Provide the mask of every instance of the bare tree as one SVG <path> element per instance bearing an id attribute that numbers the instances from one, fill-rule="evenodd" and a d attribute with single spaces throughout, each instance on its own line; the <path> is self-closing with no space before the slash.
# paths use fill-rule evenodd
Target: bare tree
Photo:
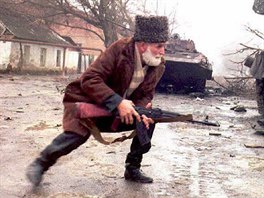
<path id="1" fill-rule="evenodd" d="M 130 30 L 133 25 L 133 20 L 131 16 L 131 13 L 128 8 L 130 1 L 126 0 L 55 0 L 0 0 L 0 5 L 6 6 L 8 10 L 9 9 L 15 10 L 19 13 L 27 16 L 28 17 L 35 17 L 36 22 L 40 22 L 44 23 L 48 25 L 54 25 L 67 26 L 67 27 L 83 29 L 92 33 L 97 36 L 104 42 L 105 46 L 109 46 L 113 42 L 117 40 L 120 33 L 124 34 L 124 32 L 128 35 L 130 31 L 125 31 L 123 29 Z M 102 30 L 102 34 L 99 32 L 94 30 L 91 25 Z M 76 18 L 80 21 L 84 23 L 76 23 Z M 78 24 L 85 24 L 86 22 L 87 26 L 80 25 Z"/>
<path id="2" fill-rule="evenodd" d="M 245 60 L 247 57 L 248 56 L 254 56 L 257 52 L 262 51 L 264 50 L 264 49 L 262 49 L 258 46 L 254 46 L 249 44 L 241 43 L 238 44 L 240 45 L 239 49 L 234 52 L 226 54 L 224 55 L 236 55 L 243 54 L 243 59 L 239 61 L 235 61 L 229 60 L 232 62 L 238 64 L 243 64 Z M 264 33 L 263 33 L 257 29 L 254 29 L 249 26 L 244 26 L 246 27 L 246 31 L 250 32 L 253 36 L 259 39 L 264 41 Z M 244 54 L 246 54 L 246 57 L 245 56 Z"/>
<path id="3" fill-rule="evenodd" d="M 7 11 L 12 10 L 23 16 L 32 18 L 35 23 L 41 23 L 51 27 L 55 25 L 68 27 L 76 29 L 81 29 L 90 32 L 95 35 L 105 43 L 103 44 L 107 47 L 113 42 L 117 40 L 119 35 L 124 36 L 130 36 L 133 34 L 134 26 L 134 16 L 137 14 L 152 14 L 151 10 L 147 9 L 147 0 L 0 0 L 0 6 L 5 8 Z M 175 28 L 176 23 L 175 16 L 175 12 L 170 13 L 169 17 L 170 21 L 171 31 Z M 101 30 L 101 32 L 92 27 L 93 26 Z M 76 23 L 77 20 L 80 23 Z"/>

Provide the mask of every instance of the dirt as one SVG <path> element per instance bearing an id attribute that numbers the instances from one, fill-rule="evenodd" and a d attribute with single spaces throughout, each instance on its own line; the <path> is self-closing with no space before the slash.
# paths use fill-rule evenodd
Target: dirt
<path id="1" fill-rule="evenodd" d="M 25 76 L 2 75 L 0 79 L 0 132 L 0 197 L 7 198 L 27 197 L 46 198 L 96 198 L 154 198 L 173 197 L 190 198 L 205 197 L 212 198 L 216 197 L 227 198 L 257 198 L 264 197 L 264 147 L 264 136 L 256 134 L 254 127 L 259 127 L 256 122 L 259 117 L 256 100 L 237 96 L 224 96 L 220 94 L 210 94 L 202 98 L 188 95 L 175 95 L 157 94 L 153 102 L 153 106 L 172 111 L 183 113 L 192 113 L 195 119 L 203 120 L 207 115 L 210 121 L 219 121 L 220 127 L 207 126 L 183 122 L 171 123 L 158 123 L 154 135 L 150 152 L 145 155 L 142 164 L 142 171 L 154 178 L 154 184 L 144 184 L 132 183 L 124 180 L 124 161 L 130 145 L 130 140 L 105 146 L 90 138 L 86 143 L 70 154 L 61 158 L 45 175 L 42 184 L 39 188 L 34 189 L 25 177 L 26 168 L 51 141 L 62 132 L 61 123 L 63 110 L 62 105 L 63 89 L 74 77 L 50 76 Z M 239 112 L 232 110 L 236 105 L 243 106 L 246 111 Z M 102 134 L 107 138 L 116 137 L 121 134 Z"/>

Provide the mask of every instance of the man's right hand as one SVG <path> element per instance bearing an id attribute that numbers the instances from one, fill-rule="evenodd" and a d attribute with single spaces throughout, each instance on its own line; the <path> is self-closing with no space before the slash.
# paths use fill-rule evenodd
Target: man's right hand
<path id="1" fill-rule="evenodd" d="M 131 100 L 123 99 L 119 105 L 117 107 L 121 120 L 122 123 L 131 124 L 133 124 L 134 120 L 133 116 L 135 116 L 138 121 L 141 122 L 141 120 L 140 116 L 134 108 L 134 106 L 135 106 Z"/>

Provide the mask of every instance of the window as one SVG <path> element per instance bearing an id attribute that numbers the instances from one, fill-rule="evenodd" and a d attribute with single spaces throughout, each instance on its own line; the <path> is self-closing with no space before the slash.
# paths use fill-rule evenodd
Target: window
<path id="1" fill-rule="evenodd" d="M 27 64 L 25 65 L 29 64 L 30 60 L 30 46 L 29 45 L 25 45 L 24 47 L 23 60 L 24 64 Z"/>
<path id="2" fill-rule="evenodd" d="M 56 67 L 60 67 L 61 65 L 61 50 L 57 50 L 56 61 Z"/>
<path id="3" fill-rule="evenodd" d="M 46 64 L 46 57 L 47 49 L 45 48 L 41 48 L 40 55 L 40 66 L 44 67 Z"/>

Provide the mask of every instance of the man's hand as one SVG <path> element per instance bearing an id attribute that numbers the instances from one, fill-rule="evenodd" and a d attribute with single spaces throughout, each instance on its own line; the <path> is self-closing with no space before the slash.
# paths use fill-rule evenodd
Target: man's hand
<path id="1" fill-rule="evenodd" d="M 130 100 L 123 99 L 119 105 L 117 106 L 117 110 L 118 109 L 122 124 L 124 121 L 127 124 L 133 124 L 134 119 L 133 116 L 135 116 L 138 121 L 141 122 L 141 120 L 140 116 L 134 108 L 134 105 L 132 101 Z"/>
<path id="2" fill-rule="evenodd" d="M 142 116 L 142 120 L 145 125 L 147 129 L 149 129 L 149 125 L 152 124 L 154 124 L 154 122 L 152 118 L 148 118 L 147 116 L 143 114 Z M 152 103 L 148 103 L 145 108 L 149 109 L 152 108 Z"/>

